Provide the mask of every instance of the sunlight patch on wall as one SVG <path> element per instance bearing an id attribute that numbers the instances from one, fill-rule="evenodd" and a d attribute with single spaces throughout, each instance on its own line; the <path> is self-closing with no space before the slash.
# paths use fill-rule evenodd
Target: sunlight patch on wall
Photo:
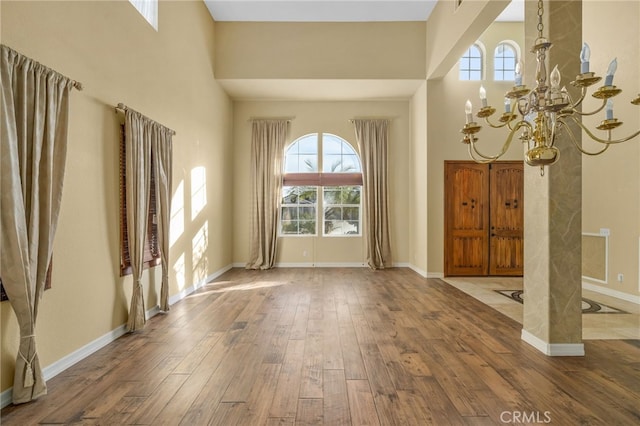
<path id="1" fill-rule="evenodd" d="M 185 257 L 184 252 L 177 260 L 173 266 L 173 270 L 176 278 L 176 282 L 179 290 L 184 290 L 186 281 L 185 264 Z"/>
<path id="2" fill-rule="evenodd" d="M 181 181 L 173 195 L 170 216 L 170 231 L 169 244 L 171 248 L 184 231 L 184 181 Z"/>
<path id="3" fill-rule="evenodd" d="M 206 169 L 203 167 L 197 167 L 191 170 L 191 219 L 194 220 L 207 204 L 206 190 Z"/>
<path id="4" fill-rule="evenodd" d="M 205 221 L 204 225 L 199 229 L 192 240 L 192 252 L 193 278 L 193 282 L 199 282 L 207 276 L 208 266 L 208 259 L 206 255 L 206 251 L 208 247 L 208 221 Z"/>

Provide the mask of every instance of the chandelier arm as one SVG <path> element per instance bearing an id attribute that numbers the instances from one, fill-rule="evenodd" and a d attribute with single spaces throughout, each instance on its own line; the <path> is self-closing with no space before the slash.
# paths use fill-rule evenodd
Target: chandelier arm
<path id="1" fill-rule="evenodd" d="M 493 156 L 489 156 L 485 155 L 478 150 L 475 145 L 475 142 L 471 139 L 469 149 L 470 154 L 474 160 L 478 157 L 472 155 L 472 151 L 479 157 L 483 158 L 486 162 L 490 162 L 494 161 L 498 159 L 504 155 L 508 149 L 517 130 L 524 126 L 531 128 L 530 124 L 525 121 L 520 121 L 513 130 L 510 131 L 506 140 L 500 152 Z"/>
<path id="2" fill-rule="evenodd" d="M 514 119 L 505 122 L 501 124 L 494 124 L 489 121 L 489 117 L 485 117 L 485 122 L 492 128 L 499 129 L 497 128 L 502 128 L 508 125 Z"/>
<path id="3" fill-rule="evenodd" d="M 589 112 L 582 112 L 575 109 L 575 107 L 579 105 L 580 104 L 576 104 L 576 105 L 571 107 L 571 112 L 578 115 L 583 116 L 591 116 L 596 114 L 602 111 L 606 106 L 606 99 L 603 99 L 602 105 L 597 109 L 593 111 Z"/>
<path id="4" fill-rule="evenodd" d="M 584 130 L 591 139 L 597 142 L 609 145 L 610 144 L 616 144 L 628 141 L 640 135 L 640 130 L 639 130 L 632 134 L 626 137 L 614 140 L 610 139 L 603 139 L 599 138 L 592 133 L 585 125 L 583 125 L 581 121 L 577 120 L 577 118 L 571 115 L 570 118 Z M 609 136 L 610 135 L 611 131 L 608 131 Z"/>
<path id="5" fill-rule="evenodd" d="M 603 153 L 608 149 L 610 145 L 606 144 L 600 151 L 595 152 L 591 152 L 587 151 L 581 147 L 572 131 L 571 130 L 568 126 L 566 126 L 571 140 L 575 147 L 582 153 L 586 155 L 593 156 L 599 155 Z"/>
<path id="6" fill-rule="evenodd" d="M 482 159 L 478 158 L 474 153 L 474 152 L 478 153 L 477 152 L 473 142 L 468 145 L 468 149 L 469 155 L 474 162 L 484 164 L 490 163 L 494 161 L 500 157 Z M 480 153 L 477 154 L 481 155 Z"/>

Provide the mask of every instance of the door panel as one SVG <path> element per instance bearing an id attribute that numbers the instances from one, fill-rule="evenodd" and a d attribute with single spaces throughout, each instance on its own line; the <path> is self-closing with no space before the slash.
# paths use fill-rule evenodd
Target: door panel
<path id="1" fill-rule="evenodd" d="M 489 256 L 490 262 L 489 275 L 523 275 L 523 240 L 524 204 L 523 199 L 524 171 L 522 162 L 501 162 L 491 164 L 490 179 L 490 252 Z"/>
<path id="2" fill-rule="evenodd" d="M 522 162 L 501 162 L 489 164 L 480 164 L 470 161 L 445 161 L 445 256 L 444 267 L 446 276 L 519 275 L 523 274 L 523 197 L 524 171 Z"/>
<path id="3" fill-rule="evenodd" d="M 485 165 L 466 162 L 445 162 L 445 275 L 486 275 L 488 271 L 488 228 L 489 212 L 488 205 L 489 173 Z"/>

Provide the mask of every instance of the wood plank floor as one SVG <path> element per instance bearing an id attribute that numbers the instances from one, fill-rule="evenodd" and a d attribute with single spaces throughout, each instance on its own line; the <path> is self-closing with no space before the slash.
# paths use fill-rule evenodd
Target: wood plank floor
<path id="1" fill-rule="evenodd" d="M 521 325 L 439 279 L 424 279 L 410 270 L 320 269 L 232 270 L 172 307 L 170 314 L 153 317 L 142 332 L 124 336 L 49 381 L 49 394 L 35 402 L 1 410 L 2 425 L 68 424 L 101 425 L 113 424 L 220 425 L 473 425 L 549 423 L 559 425 L 640 425 L 640 343 L 636 340 L 586 341 L 586 357 L 550 358 L 520 340 Z"/>

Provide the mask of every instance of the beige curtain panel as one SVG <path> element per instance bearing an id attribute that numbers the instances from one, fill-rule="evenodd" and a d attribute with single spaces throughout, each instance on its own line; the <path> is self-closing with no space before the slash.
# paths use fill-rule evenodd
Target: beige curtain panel
<path id="1" fill-rule="evenodd" d="M 1 114 L 0 248 L 0 276 L 17 319 L 20 331 L 20 342 L 15 367 L 12 397 L 14 404 L 25 403 L 44 395 L 47 391 L 36 348 L 36 322 L 39 304 L 43 294 L 60 209 L 66 158 L 69 99 L 69 93 L 74 86 L 80 88 L 79 84 L 3 45 L 0 47 L 1 61 Z"/>
<path id="2" fill-rule="evenodd" d="M 154 130 L 157 136 L 152 139 L 152 158 L 156 187 L 156 199 L 158 204 L 156 210 L 157 214 L 158 244 L 161 256 L 162 274 L 162 278 L 160 300 L 160 309 L 166 312 L 170 309 L 168 300 L 169 258 L 169 232 L 171 201 L 172 179 L 172 131 L 163 127 L 155 126 Z"/>
<path id="3" fill-rule="evenodd" d="M 172 139 L 173 131 L 129 108 L 125 108 L 125 136 L 126 194 L 128 237 L 128 244 L 134 283 L 127 328 L 131 332 L 142 329 L 146 323 L 144 295 L 142 281 L 144 263 L 145 241 L 146 241 L 151 190 L 156 191 L 156 219 L 158 238 L 162 267 L 160 310 L 169 311 L 168 294 L 169 228 L 171 202 L 172 172 Z M 155 188 L 151 188 L 151 172 L 153 168 L 155 179 Z"/>
<path id="4" fill-rule="evenodd" d="M 131 332 L 142 329 L 146 323 L 144 296 L 142 281 L 145 242 L 147 233 L 147 221 L 149 209 L 151 184 L 151 153 L 152 123 L 133 110 L 127 109 L 125 113 L 125 153 L 126 175 L 126 215 L 128 235 L 128 245 L 131 263 L 133 280 L 133 289 L 127 326 L 127 330 Z"/>
<path id="5" fill-rule="evenodd" d="M 356 137 L 361 156 L 363 173 L 363 207 L 364 229 L 367 263 L 373 269 L 382 269 L 392 267 L 389 224 L 388 187 L 387 177 L 388 173 L 387 162 L 387 153 L 389 120 L 373 120 L 357 119 L 353 121 L 355 128 Z"/>
<path id="6" fill-rule="evenodd" d="M 278 225 L 282 187 L 283 159 L 288 126 L 288 120 L 254 120 L 252 126 L 251 167 L 252 190 L 251 195 L 251 227 L 249 260 L 246 266 L 247 269 L 268 269 L 274 267 L 276 259 Z"/>

